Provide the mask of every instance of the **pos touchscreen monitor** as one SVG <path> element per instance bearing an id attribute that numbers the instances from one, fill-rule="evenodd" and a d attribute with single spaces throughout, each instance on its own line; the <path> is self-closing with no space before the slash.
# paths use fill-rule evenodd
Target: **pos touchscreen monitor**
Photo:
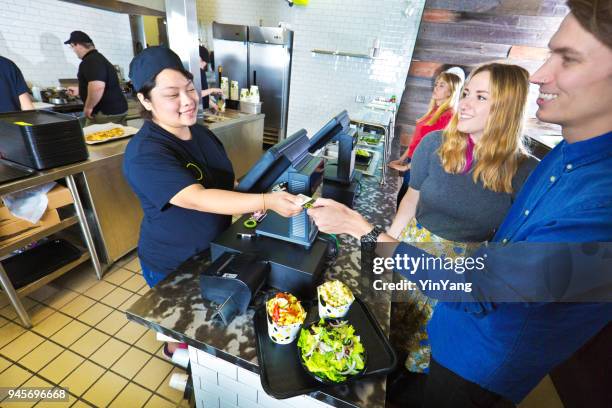
<path id="1" fill-rule="evenodd" d="M 350 120 L 347 111 L 345 110 L 334 117 L 319 130 L 310 140 L 309 152 L 314 153 L 332 141 L 339 133 L 344 132 L 348 129 Z"/>
<path id="2" fill-rule="evenodd" d="M 274 184 L 289 168 L 293 164 L 308 153 L 309 143 L 309 139 L 305 130 L 301 129 L 292 135 L 268 149 L 240 181 L 236 189 L 238 191 L 252 193 L 262 193 L 267 192 L 272 188 Z"/>

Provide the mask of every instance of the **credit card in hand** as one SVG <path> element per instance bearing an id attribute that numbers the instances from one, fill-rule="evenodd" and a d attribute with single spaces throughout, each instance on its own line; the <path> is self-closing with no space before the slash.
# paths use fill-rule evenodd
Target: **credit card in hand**
<path id="1" fill-rule="evenodd" d="M 313 198 L 307 196 L 303 194 L 298 194 L 297 196 L 301 201 L 301 206 L 306 209 L 311 208 L 316 200 L 317 199 Z"/>

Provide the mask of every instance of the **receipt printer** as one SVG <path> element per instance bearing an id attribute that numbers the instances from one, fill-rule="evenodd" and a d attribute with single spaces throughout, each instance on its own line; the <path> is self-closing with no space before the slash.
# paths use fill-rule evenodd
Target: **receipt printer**
<path id="1" fill-rule="evenodd" d="M 219 317 L 227 326 L 236 315 L 245 313 L 251 300 L 267 280 L 270 268 L 269 263 L 260 259 L 256 253 L 239 253 L 225 252 L 212 263 L 200 276 L 200 285 L 203 298 L 219 304 L 213 317 Z"/>

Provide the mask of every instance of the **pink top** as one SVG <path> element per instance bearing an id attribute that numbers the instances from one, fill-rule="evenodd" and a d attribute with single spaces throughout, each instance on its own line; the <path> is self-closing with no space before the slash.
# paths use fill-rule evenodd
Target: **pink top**
<path id="1" fill-rule="evenodd" d="M 468 136 L 468 137 L 466 153 L 466 164 L 463 173 L 468 173 L 471 169 L 473 162 L 473 155 L 475 144 L 473 140 L 471 135 Z"/>

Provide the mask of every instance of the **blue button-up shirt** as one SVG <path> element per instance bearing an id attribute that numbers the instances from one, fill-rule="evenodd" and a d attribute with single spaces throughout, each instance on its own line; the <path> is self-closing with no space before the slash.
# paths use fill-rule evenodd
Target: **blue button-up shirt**
<path id="1" fill-rule="evenodd" d="M 518 403 L 555 366 L 568 358 L 587 341 L 612 321 L 612 303 L 508 303 L 496 304 L 485 312 L 475 313 L 468 307 L 459 307 L 455 304 L 439 302 L 428 327 L 433 359 L 464 378 Z M 528 179 L 493 241 L 502 243 L 519 242 L 612 242 L 612 131 L 596 138 L 570 144 L 562 142 L 545 157 Z M 417 256 L 417 249 L 401 243 L 395 253 Z"/>

